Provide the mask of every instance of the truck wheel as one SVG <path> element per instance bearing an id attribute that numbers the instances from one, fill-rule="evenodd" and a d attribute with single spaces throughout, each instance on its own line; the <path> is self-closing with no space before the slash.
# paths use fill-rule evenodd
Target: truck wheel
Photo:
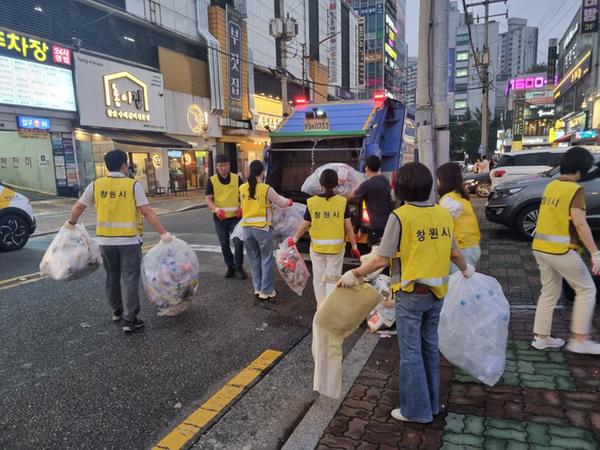
<path id="1" fill-rule="evenodd" d="M 0 217 L 0 251 L 11 251 L 20 249 L 26 244 L 29 238 L 29 231 L 27 223 L 21 216 L 14 214 L 8 214 Z"/>
<path id="2" fill-rule="evenodd" d="M 532 240 L 536 229 L 537 221 L 539 214 L 539 205 L 534 204 L 524 207 L 518 214 L 516 218 L 515 225 L 516 230 L 527 240 Z"/>
<path id="3" fill-rule="evenodd" d="M 490 182 L 485 181 L 480 183 L 479 183 L 476 188 L 476 193 L 479 197 L 483 198 L 487 198 L 489 194 L 491 189 L 491 185 Z"/>

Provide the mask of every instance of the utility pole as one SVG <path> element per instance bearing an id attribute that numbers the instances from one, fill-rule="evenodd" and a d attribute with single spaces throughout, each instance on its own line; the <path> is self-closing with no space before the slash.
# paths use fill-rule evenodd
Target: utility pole
<path id="1" fill-rule="evenodd" d="M 283 112 L 284 115 L 289 114 L 289 103 L 288 98 L 287 79 L 288 81 L 287 72 L 287 39 L 285 36 L 285 21 L 284 23 L 284 37 L 280 39 L 281 57 L 281 66 L 282 72 L 281 81 Z M 279 0 L 279 6 L 280 18 L 283 19 L 285 18 L 284 9 L 284 0 Z"/>
<path id="2" fill-rule="evenodd" d="M 294 38 L 298 33 L 298 26 L 295 18 L 286 17 L 284 11 L 284 0 L 278 0 L 279 14 L 274 18 L 270 20 L 269 29 L 270 35 L 279 40 L 280 44 L 280 73 L 282 95 L 281 96 L 283 105 L 283 114 L 287 116 L 289 112 L 288 92 L 287 85 L 288 80 L 287 63 L 287 41 Z"/>

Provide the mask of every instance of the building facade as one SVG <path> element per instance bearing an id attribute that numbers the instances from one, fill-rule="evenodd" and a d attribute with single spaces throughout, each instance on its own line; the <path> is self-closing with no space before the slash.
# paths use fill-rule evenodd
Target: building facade
<path id="1" fill-rule="evenodd" d="M 406 86 L 405 103 L 407 107 L 415 109 L 416 105 L 417 81 L 417 57 L 408 57 L 408 62 L 406 72 Z"/>
<path id="2" fill-rule="evenodd" d="M 510 77 L 530 73 L 533 67 L 537 64 L 538 44 L 538 27 L 527 26 L 527 20 L 519 18 L 509 18 L 506 25 L 507 31 L 499 34 L 499 58 L 497 66 L 498 74 Z"/>

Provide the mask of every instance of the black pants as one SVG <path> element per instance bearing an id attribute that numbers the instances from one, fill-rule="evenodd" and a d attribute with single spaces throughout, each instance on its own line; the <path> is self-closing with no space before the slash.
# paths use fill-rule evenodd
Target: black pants
<path id="1" fill-rule="evenodd" d="M 244 246 L 243 241 L 234 240 L 234 254 L 232 254 L 230 246 L 230 236 L 240 219 L 234 218 L 226 219 L 222 221 L 216 218 L 214 220 L 215 228 L 221 247 L 224 261 L 228 268 L 242 268 L 243 264 L 243 252 Z"/>
<path id="2" fill-rule="evenodd" d="M 140 309 L 139 292 L 139 282 L 141 271 L 141 261 L 142 255 L 141 244 L 134 245 L 106 245 L 100 246 L 107 275 L 105 288 L 109 304 L 112 309 L 113 313 L 121 314 L 126 321 L 134 321 L 138 314 Z M 122 278 L 124 285 L 122 290 L 121 283 Z"/>

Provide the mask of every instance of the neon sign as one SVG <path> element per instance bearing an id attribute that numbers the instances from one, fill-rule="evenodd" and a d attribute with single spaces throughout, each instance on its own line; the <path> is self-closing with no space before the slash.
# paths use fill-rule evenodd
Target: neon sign
<path id="1" fill-rule="evenodd" d="M 535 76 L 516 78 L 512 79 L 508 81 L 505 93 L 507 96 L 509 91 L 523 91 L 542 88 L 548 84 L 547 76 L 541 75 L 539 76 Z"/>

